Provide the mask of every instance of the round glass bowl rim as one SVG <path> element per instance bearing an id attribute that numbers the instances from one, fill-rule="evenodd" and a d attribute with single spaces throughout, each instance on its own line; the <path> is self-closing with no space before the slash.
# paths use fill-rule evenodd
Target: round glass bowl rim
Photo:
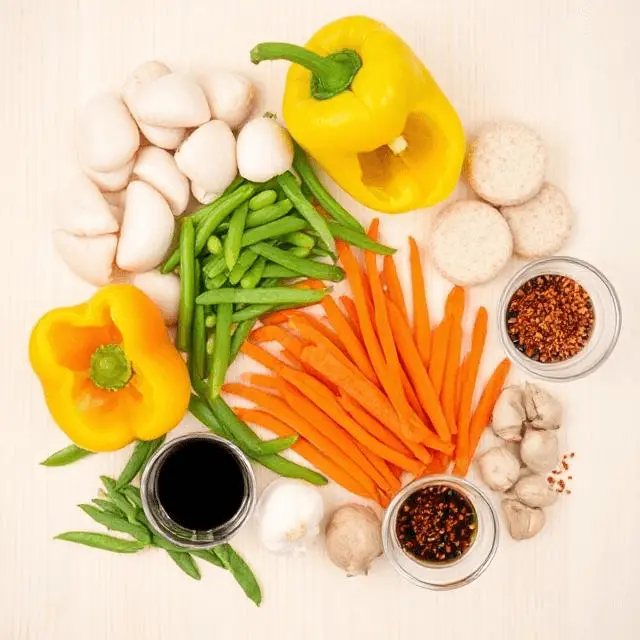
<path id="1" fill-rule="evenodd" d="M 484 491 L 470 481 L 447 474 L 441 474 L 416 479 L 404 487 L 393 499 L 386 510 L 382 525 L 382 537 L 384 554 L 394 569 L 408 581 L 419 587 L 435 591 L 444 591 L 457 589 L 474 581 L 488 568 L 497 552 L 500 534 L 500 526 L 498 514 L 495 508 Z M 404 553 L 397 543 L 392 542 L 395 538 L 395 518 L 392 517 L 400 505 L 410 494 L 424 487 L 440 484 L 447 484 L 460 491 L 471 503 L 474 509 L 478 512 L 478 500 L 486 506 L 488 515 L 493 523 L 494 533 L 489 552 L 479 565 L 468 575 L 454 582 L 441 585 L 420 579 L 408 571 L 395 560 L 394 553 Z M 446 572 L 448 567 L 444 566 L 433 570 Z M 475 543 L 469 549 L 468 554 L 473 554 Z M 417 566 L 421 563 L 412 560 Z M 406 553 L 405 558 L 411 558 Z"/>
<path id="2" fill-rule="evenodd" d="M 534 260 L 528 263 L 516 272 L 507 283 L 500 297 L 497 316 L 498 330 L 502 346 L 508 358 L 517 365 L 521 366 L 530 374 L 540 379 L 552 382 L 571 381 L 585 377 L 600 367 L 609 358 L 617 343 L 620 335 L 622 324 L 622 311 L 620 301 L 614 287 L 604 274 L 591 264 L 583 260 L 567 256 L 553 256 Z M 610 295 L 615 314 L 615 325 L 612 338 L 606 349 L 594 363 L 585 369 L 558 375 L 545 374 L 540 368 L 535 366 L 537 363 L 523 355 L 513 344 L 507 332 L 505 318 L 508 305 L 515 291 L 523 284 L 534 277 L 532 272 L 545 265 L 555 265 L 569 264 L 591 272 L 602 284 Z M 572 275 L 566 273 L 567 277 L 574 279 Z M 585 288 L 591 297 L 591 292 Z"/>

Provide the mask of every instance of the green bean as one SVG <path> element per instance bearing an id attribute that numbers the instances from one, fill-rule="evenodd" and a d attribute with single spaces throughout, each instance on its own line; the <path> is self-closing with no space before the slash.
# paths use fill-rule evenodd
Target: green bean
<path id="1" fill-rule="evenodd" d="M 216 315 L 213 313 L 206 315 L 205 322 L 205 327 L 210 329 L 211 328 L 215 327 L 216 321 Z"/>
<path id="2" fill-rule="evenodd" d="M 310 255 L 314 257 L 326 257 L 331 258 L 334 262 L 337 261 L 337 256 L 333 253 L 323 248 L 316 245 L 313 248 Z"/>
<path id="3" fill-rule="evenodd" d="M 206 351 L 207 355 L 211 355 L 214 353 L 215 337 L 212 333 L 207 339 L 206 346 Z"/>
<path id="4" fill-rule="evenodd" d="M 277 191 L 271 189 L 267 189 L 259 193 L 252 197 L 249 201 L 249 209 L 254 210 L 258 210 L 266 207 L 275 203 L 278 197 Z"/>
<path id="5" fill-rule="evenodd" d="M 315 238 L 305 233 L 301 232 L 293 232 L 283 236 L 282 241 L 289 244 L 310 249 L 315 245 Z"/>
<path id="6" fill-rule="evenodd" d="M 206 314 L 205 307 L 201 305 L 197 305 L 194 313 L 191 344 L 188 360 L 189 369 L 192 374 L 204 378 L 206 351 L 206 335 L 205 316 Z M 196 294 L 199 294 L 201 290 L 199 273 L 198 273 L 196 290 Z"/>
<path id="7" fill-rule="evenodd" d="M 246 182 L 244 178 L 239 174 L 238 174 L 220 196 L 223 197 L 237 190 L 240 186 Z"/>
<path id="8" fill-rule="evenodd" d="M 211 235 L 207 241 L 207 249 L 211 255 L 215 255 L 216 256 L 221 255 L 223 250 L 223 246 L 221 241 L 219 237 L 215 235 Z"/>
<path id="9" fill-rule="evenodd" d="M 241 280 L 241 287 L 245 289 L 252 289 L 257 287 L 263 276 L 264 269 L 266 265 L 266 258 L 260 256 L 258 259 Z"/>
<path id="10" fill-rule="evenodd" d="M 110 501 L 98 498 L 94 498 L 96 499 L 92 499 L 92 502 L 106 512 L 114 514 L 122 517 L 124 514 L 119 508 Z"/>
<path id="11" fill-rule="evenodd" d="M 141 509 L 143 508 L 140 492 L 139 488 L 133 485 L 129 484 L 121 490 L 125 496 L 136 508 Z"/>
<path id="12" fill-rule="evenodd" d="M 230 358 L 230 337 L 231 320 L 233 308 L 231 303 L 222 303 L 218 305 L 217 314 L 217 322 L 215 330 L 215 347 L 213 359 L 213 367 L 209 384 L 209 393 L 211 398 L 216 398 L 220 393 L 229 364 Z"/>
<path id="13" fill-rule="evenodd" d="M 288 269 L 272 262 L 268 262 L 265 268 L 263 275 L 264 278 L 281 278 L 286 279 L 298 277 L 299 275 L 298 273 L 290 269 Z"/>
<path id="14" fill-rule="evenodd" d="M 283 250 L 269 245 L 265 243 L 259 243 L 251 247 L 251 251 L 263 256 L 272 261 L 284 267 L 292 270 L 303 276 L 325 280 L 340 281 L 344 279 L 344 272 L 340 267 L 333 265 L 329 265 L 302 258 L 298 258 Z"/>
<path id="15" fill-rule="evenodd" d="M 248 212 L 248 203 L 244 202 L 235 210 L 229 223 L 229 229 L 224 240 L 224 251 L 225 259 L 228 270 L 232 270 L 235 265 L 240 254 L 246 219 Z"/>
<path id="16" fill-rule="evenodd" d="M 213 433 L 219 437 L 227 439 L 237 444 L 237 442 L 221 424 L 216 418 L 208 404 L 203 401 L 199 396 L 192 394 L 189 403 L 189 412 L 193 415 Z"/>
<path id="17" fill-rule="evenodd" d="M 191 555 L 210 563 L 218 567 L 223 569 L 225 568 L 223 563 L 213 551 L 212 549 L 208 549 L 204 550 L 191 550 Z"/>
<path id="18" fill-rule="evenodd" d="M 227 281 L 228 277 L 226 273 L 223 273 L 211 278 L 207 278 L 205 281 L 205 288 L 208 290 L 213 290 L 218 289 L 224 285 Z"/>
<path id="19" fill-rule="evenodd" d="M 137 509 L 130 504 L 123 495 L 120 494 L 116 489 L 116 481 L 107 476 L 99 476 L 107 492 L 109 498 L 125 515 L 129 522 L 136 523 L 137 519 Z"/>
<path id="20" fill-rule="evenodd" d="M 298 435 L 296 433 L 295 435 L 267 440 L 262 442 L 261 448 L 263 452 L 263 455 L 277 454 L 289 448 L 295 444 L 298 439 Z"/>
<path id="21" fill-rule="evenodd" d="M 268 304 L 251 304 L 238 311 L 234 312 L 233 321 L 241 324 L 244 322 L 251 320 L 256 320 L 261 316 L 273 309 L 274 305 Z M 243 345 L 239 345 L 239 348 Z"/>
<path id="22" fill-rule="evenodd" d="M 183 221 L 180 238 L 180 292 L 178 322 L 178 327 L 176 339 L 176 347 L 182 351 L 188 351 L 190 346 L 192 325 L 194 309 L 193 301 L 195 297 L 195 276 L 194 227 L 190 218 Z"/>
<path id="23" fill-rule="evenodd" d="M 110 535 L 90 532 L 76 531 L 71 531 L 57 535 L 54 539 L 62 540 L 72 542 L 99 549 L 120 553 L 134 553 L 143 549 L 146 545 L 136 540 L 128 540 L 115 537 Z"/>
<path id="24" fill-rule="evenodd" d="M 148 529 L 141 525 L 132 523 L 120 516 L 102 511 L 96 507 L 86 504 L 79 504 L 79 508 L 95 521 L 111 530 L 126 533 L 130 535 L 145 545 L 151 544 L 151 535 Z"/>
<path id="25" fill-rule="evenodd" d="M 312 247 L 294 246 L 287 250 L 292 256 L 300 258 L 305 258 L 309 256 L 311 252 Z"/>
<path id="26" fill-rule="evenodd" d="M 44 466 L 51 467 L 65 466 L 93 454 L 93 452 L 80 448 L 73 444 L 72 444 L 62 449 L 57 451 L 41 462 L 40 464 Z"/>
<path id="27" fill-rule="evenodd" d="M 167 550 L 167 553 L 179 568 L 190 577 L 197 580 L 201 580 L 201 574 L 195 562 L 189 553 L 183 552 L 179 552 Z"/>
<path id="28" fill-rule="evenodd" d="M 228 278 L 230 283 L 233 285 L 237 285 L 245 274 L 257 260 L 258 255 L 249 249 L 242 251 L 234 268 L 230 273 Z"/>
<path id="29" fill-rule="evenodd" d="M 226 262 L 223 255 L 219 256 L 216 256 L 213 261 L 212 261 L 207 264 L 202 266 L 202 273 L 205 279 L 208 278 L 214 278 L 221 274 L 225 272 L 226 268 Z"/>
<path id="30" fill-rule="evenodd" d="M 278 176 L 278 181 L 288 198 L 300 214 L 318 234 L 321 241 L 329 251 L 335 251 L 335 244 L 332 236 L 325 219 L 304 196 L 290 171 Z"/>
<path id="31" fill-rule="evenodd" d="M 280 237 L 292 232 L 299 231 L 308 227 L 307 222 L 298 216 L 288 215 L 278 220 L 247 230 L 242 239 L 242 247 L 247 247 L 268 239 Z"/>
<path id="32" fill-rule="evenodd" d="M 250 211 L 247 217 L 245 228 L 253 228 L 276 220 L 283 217 L 292 210 L 293 206 L 291 202 L 287 199 L 285 199 L 262 209 L 255 211 Z"/>
<path id="33" fill-rule="evenodd" d="M 397 250 L 381 244 L 373 240 L 366 234 L 329 220 L 328 225 L 331 232 L 335 238 L 339 239 L 359 248 L 371 251 L 378 254 L 387 255 L 393 255 Z"/>
<path id="34" fill-rule="evenodd" d="M 296 171 L 323 209 L 338 222 L 359 232 L 364 233 L 362 225 L 345 209 L 335 200 L 322 184 L 314 172 L 303 150 L 295 144 L 294 167 Z"/>
<path id="35" fill-rule="evenodd" d="M 223 288 L 204 292 L 195 300 L 199 304 L 243 303 L 250 304 L 260 303 L 269 304 L 310 304 L 318 302 L 325 296 L 326 290 L 297 289 L 292 287 L 276 287 L 265 289 L 241 289 Z M 220 326 L 220 318 L 218 313 L 216 329 Z"/>
<path id="36" fill-rule="evenodd" d="M 233 362 L 237 356 L 242 346 L 247 339 L 257 321 L 258 316 L 241 321 L 240 323 L 239 323 L 232 337 L 230 348 L 230 362 Z"/>
<path id="37" fill-rule="evenodd" d="M 262 599 L 261 589 L 252 571 L 243 559 L 230 545 L 225 543 L 212 549 L 224 566 L 233 576 L 246 595 L 258 606 L 260 606 Z"/>
<path id="38" fill-rule="evenodd" d="M 141 470 L 148 459 L 151 452 L 154 447 L 155 440 L 151 441 L 138 441 L 136 442 L 131 455 L 126 465 L 120 474 L 116 482 L 115 489 L 119 490 L 133 480 Z M 160 442 L 164 441 L 164 435 Z"/>

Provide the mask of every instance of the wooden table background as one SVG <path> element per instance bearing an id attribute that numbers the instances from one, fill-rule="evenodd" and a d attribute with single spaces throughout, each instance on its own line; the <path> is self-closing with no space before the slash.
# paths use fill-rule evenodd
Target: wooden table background
<path id="1" fill-rule="evenodd" d="M 147 640 L 206 638 L 324 639 L 421 637 L 530 640 L 637 639 L 640 620 L 640 523 L 638 390 L 640 278 L 638 190 L 640 131 L 640 87 L 638 78 L 640 11 L 635 0 L 285 0 L 225 2 L 218 0 L 0 0 L 0 199 L 3 228 L 0 256 L 6 298 L 0 309 L 3 333 L 0 386 L 3 413 L 0 452 L 0 640 Z M 185 578 L 161 551 L 129 558 L 52 541 L 56 532 L 87 527 L 86 517 L 74 506 L 96 494 L 99 473 L 117 473 L 128 452 L 99 456 L 65 469 L 45 469 L 36 463 L 67 442 L 50 419 L 26 358 L 31 325 L 47 308 L 82 301 L 92 290 L 74 278 L 55 255 L 50 240 L 56 191 L 76 170 L 71 132 L 78 107 L 98 90 L 116 89 L 139 62 L 155 57 L 183 69 L 208 63 L 245 71 L 260 85 L 262 107 L 278 112 L 286 65 L 250 66 L 247 51 L 263 39 L 302 42 L 319 26 L 341 15 L 358 13 L 379 17 L 403 36 L 430 68 L 458 110 L 468 131 L 490 119 L 520 119 L 538 129 L 548 144 L 551 179 L 565 189 L 576 210 L 576 227 L 566 253 L 592 261 L 611 278 L 621 297 L 625 315 L 621 342 L 607 365 L 588 379 L 554 388 L 566 400 L 566 442 L 576 453 L 574 494 L 550 510 L 547 528 L 534 540 L 517 544 L 504 535 L 494 564 L 479 581 L 457 592 L 435 593 L 412 588 L 381 559 L 367 578 L 346 579 L 326 560 L 320 547 L 304 558 L 277 558 L 259 549 L 251 526 L 234 541 L 261 579 L 265 597 L 262 609 L 253 608 L 226 573 L 207 565 L 200 584 Z M 426 241 L 432 211 L 383 219 L 382 232 L 387 241 L 401 243 L 409 232 Z M 504 279 L 518 267 L 515 261 L 498 281 L 471 291 L 471 304 L 495 307 Z M 430 267 L 432 313 L 438 318 L 446 287 Z M 500 355 L 495 329 L 483 376 Z M 338 489 L 328 488 L 327 502 L 333 504 L 345 498 Z M 364 221 L 371 215 L 353 206 Z M 184 429 L 197 428 L 189 419 Z"/>

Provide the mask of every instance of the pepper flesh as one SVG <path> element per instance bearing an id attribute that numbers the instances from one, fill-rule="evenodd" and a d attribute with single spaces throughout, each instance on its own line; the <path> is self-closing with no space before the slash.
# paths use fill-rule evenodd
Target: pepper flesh
<path id="1" fill-rule="evenodd" d="M 75 444 L 90 451 L 112 451 L 125 446 L 135 440 L 153 440 L 168 432 L 178 424 L 186 412 L 190 397 L 190 382 L 186 365 L 171 342 L 160 312 L 153 302 L 136 287 L 118 284 L 104 287 L 85 303 L 72 307 L 54 309 L 43 316 L 33 329 L 29 348 L 31 365 L 41 382 L 48 407 L 54 420 Z"/>
<path id="2" fill-rule="evenodd" d="M 310 39 L 305 48 L 319 55 L 309 63 L 300 52 L 287 52 L 286 45 L 272 42 L 257 46 L 252 53 L 252 61 L 285 57 L 294 61 L 288 72 L 283 103 L 283 117 L 292 136 L 342 188 L 357 200 L 371 208 L 388 213 L 397 213 L 432 205 L 448 197 L 459 179 L 465 152 L 464 131 L 455 110 L 426 68 L 401 38 L 381 23 L 363 16 L 341 18 L 325 26 Z M 325 59 L 326 77 L 335 77 L 335 54 L 345 51 L 355 52 L 361 61 L 361 68 L 356 68 L 348 89 L 334 93 L 333 97 L 323 97 L 317 90 Z"/>

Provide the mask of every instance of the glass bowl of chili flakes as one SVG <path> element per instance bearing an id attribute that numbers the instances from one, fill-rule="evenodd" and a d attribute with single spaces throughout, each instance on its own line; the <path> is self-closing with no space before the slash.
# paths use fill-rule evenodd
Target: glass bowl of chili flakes
<path id="1" fill-rule="evenodd" d="M 433 590 L 452 590 L 470 583 L 480 576 L 489 566 L 497 550 L 499 538 L 499 518 L 493 506 L 484 492 L 467 480 L 447 475 L 438 475 L 416 479 L 405 487 L 396 495 L 386 511 L 382 527 L 383 548 L 387 558 L 398 573 L 416 586 Z"/>
<path id="2" fill-rule="evenodd" d="M 620 302 L 612 285 L 600 271 L 588 263 L 575 258 L 558 256 L 533 261 L 517 272 L 507 285 L 500 299 L 497 316 L 502 345 L 509 359 L 532 375 L 550 381 L 570 381 L 586 376 L 604 363 L 613 351 L 618 340 L 622 321 Z"/>

